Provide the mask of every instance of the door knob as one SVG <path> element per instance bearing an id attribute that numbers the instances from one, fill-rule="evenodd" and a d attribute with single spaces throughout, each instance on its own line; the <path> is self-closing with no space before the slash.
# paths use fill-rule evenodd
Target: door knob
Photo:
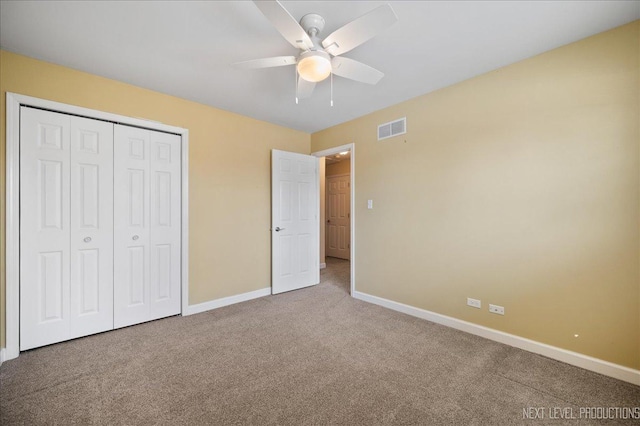
<path id="1" fill-rule="evenodd" d="M 132 238 L 134 241 L 139 239 L 139 236 L 138 235 L 134 235 Z"/>
<path id="2" fill-rule="evenodd" d="M 91 242 L 91 238 L 90 237 L 86 237 L 82 240 L 86 243 L 87 243 Z"/>
<path id="3" fill-rule="evenodd" d="M 285 228 L 276 227 L 275 230 L 277 232 L 278 232 L 285 229 Z"/>

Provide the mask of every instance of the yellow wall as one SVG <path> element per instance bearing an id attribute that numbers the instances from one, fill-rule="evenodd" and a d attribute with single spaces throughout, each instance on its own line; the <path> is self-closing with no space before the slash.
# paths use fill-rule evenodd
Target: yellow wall
<path id="1" fill-rule="evenodd" d="M 311 149 L 315 152 L 354 141 L 357 146 L 356 169 L 356 290 L 503 331 L 626 366 L 640 369 L 640 240 L 639 225 L 640 131 L 639 84 L 640 21 L 629 24 L 311 135 Z M 377 142 L 377 125 L 406 116 L 408 134 Z M 505 306 L 505 317 L 488 313 L 488 303 Z M 483 300 L 482 310 L 466 307 L 466 296 Z M 374 210 L 366 210 L 366 199 L 374 199 Z"/>
<path id="2" fill-rule="evenodd" d="M 263 288 L 270 286 L 270 152 L 271 148 L 308 154 L 310 150 L 310 135 L 181 99 L 0 50 L 0 89 L 2 98 L 0 104 L 0 162 L 2 169 L 0 175 L 0 208 L 2 232 L 0 260 L 3 271 L 0 275 L 0 309 L 4 312 L 5 282 L 4 268 L 5 136 L 5 95 L 7 91 L 127 116 L 144 118 L 189 129 L 190 266 L 190 305 Z M 5 346 L 5 313 L 0 311 L 0 346 Z"/>
<path id="3" fill-rule="evenodd" d="M 344 160 L 339 162 L 330 164 L 326 166 L 326 176 L 332 176 L 350 173 L 350 160 Z"/>

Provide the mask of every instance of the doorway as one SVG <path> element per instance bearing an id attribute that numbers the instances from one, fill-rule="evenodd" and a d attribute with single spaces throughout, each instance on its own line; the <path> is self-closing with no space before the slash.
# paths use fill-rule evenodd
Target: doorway
<path id="1" fill-rule="evenodd" d="M 320 158 L 320 209 L 321 213 L 320 230 L 320 266 L 327 269 L 320 274 L 324 276 L 340 277 L 340 287 L 344 287 L 351 296 L 355 291 L 355 214 L 354 210 L 355 202 L 355 148 L 353 143 L 313 153 L 311 154 Z"/>

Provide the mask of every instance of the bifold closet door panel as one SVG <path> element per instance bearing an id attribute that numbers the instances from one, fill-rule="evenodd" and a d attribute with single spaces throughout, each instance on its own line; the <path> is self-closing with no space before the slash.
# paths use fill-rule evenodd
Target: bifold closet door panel
<path id="1" fill-rule="evenodd" d="M 127 126 L 115 125 L 114 132 L 114 300 L 114 327 L 118 328 L 150 320 L 149 276 L 149 236 L 150 232 L 149 207 L 149 131 Z"/>
<path id="2" fill-rule="evenodd" d="M 113 329 L 113 123 L 77 117 L 71 117 L 71 161 L 70 165 L 71 209 L 71 272 L 70 276 L 71 286 L 71 338 L 78 337 Z"/>
<path id="3" fill-rule="evenodd" d="M 24 350 L 111 329 L 113 316 L 112 245 L 112 124 L 46 111 L 23 107 L 21 111 L 20 172 L 20 349 Z"/>
<path id="4" fill-rule="evenodd" d="M 181 152 L 179 136 L 116 124 L 114 143 L 114 179 L 116 191 L 114 201 L 115 234 L 114 318 L 115 328 L 127 326 L 180 313 L 181 248 L 180 169 Z"/>
<path id="5" fill-rule="evenodd" d="M 114 328 L 127 326 L 180 313 L 181 247 L 180 171 L 181 153 L 179 136 L 116 124 L 114 143 L 114 179 L 116 191 L 114 201 L 115 244 L 114 309 Z"/>
<path id="6" fill-rule="evenodd" d="M 70 309 L 70 189 L 69 185 L 70 171 L 70 116 L 28 108 L 21 108 L 20 185 L 20 349 L 24 350 L 69 339 Z"/>
<path id="7" fill-rule="evenodd" d="M 155 319 L 178 314 L 181 312 L 181 201 L 181 137 L 176 135 L 158 132 L 150 132 L 150 220 L 151 224 L 150 243 L 150 281 L 151 319 Z"/>

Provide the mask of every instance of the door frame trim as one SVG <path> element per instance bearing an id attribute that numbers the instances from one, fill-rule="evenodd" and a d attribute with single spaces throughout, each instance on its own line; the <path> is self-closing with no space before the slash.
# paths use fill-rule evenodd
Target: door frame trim
<path id="1" fill-rule="evenodd" d="M 20 155 L 20 106 L 27 106 L 95 119 L 142 128 L 181 135 L 181 292 L 181 312 L 184 316 L 188 312 L 189 290 L 189 202 L 188 198 L 189 134 L 188 129 L 168 125 L 154 121 L 130 117 L 23 95 L 6 92 L 6 203 L 5 208 L 6 218 L 5 283 L 6 293 L 4 310 L 6 315 L 5 328 L 5 347 L 2 351 L 3 358 L 0 362 L 18 357 L 19 353 L 19 257 L 20 241 L 19 212 L 20 178 L 19 171 Z"/>
<path id="2" fill-rule="evenodd" d="M 355 208 L 355 189 L 356 185 L 355 178 L 355 143 L 350 143 L 316 152 L 310 154 L 319 158 L 337 154 L 344 151 L 350 151 L 350 215 L 351 213 L 350 222 L 350 294 L 353 298 L 356 291 L 356 279 L 355 256 L 356 250 L 355 227 L 355 219 L 356 215 Z"/>

